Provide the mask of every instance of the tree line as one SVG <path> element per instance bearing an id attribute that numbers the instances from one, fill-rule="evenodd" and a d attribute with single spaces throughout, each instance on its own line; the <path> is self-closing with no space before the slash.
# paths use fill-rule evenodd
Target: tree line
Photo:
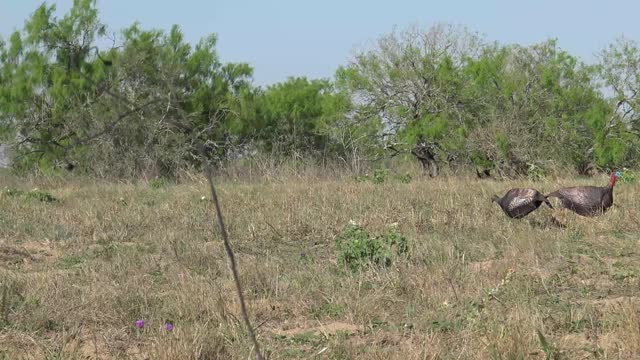
<path id="1" fill-rule="evenodd" d="M 420 160 L 426 173 L 435 177 L 443 166 L 455 171 L 474 169 L 479 176 L 515 177 L 541 171 L 570 170 L 580 174 L 638 165 L 640 146 L 640 118 L 638 114 L 640 81 L 640 47 L 636 41 L 620 38 L 601 51 L 596 64 L 585 64 L 550 40 L 529 46 L 492 42 L 465 27 L 441 24 L 426 28 L 412 27 L 381 36 L 372 48 L 359 51 L 348 63 L 338 68 L 333 79 L 310 79 L 298 76 L 263 88 L 252 84 L 252 67 L 245 63 L 223 63 L 216 53 L 216 35 L 205 36 L 195 46 L 188 43 L 177 25 L 168 30 L 144 29 L 137 23 L 112 34 L 98 16 L 95 0 L 75 0 L 70 12 L 56 18 L 55 5 L 41 4 L 21 29 L 0 42 L 0 141 L 13 144 L 13 167 L 18 170 L 52 170 L 61 168 L 100 176 L 133 177 L 148 173 L 169 177 L 201 165 L 202 154 L 219 166 L 236 159 L 262 155 L 321 163 L 334 162 L 355 171 L 380 159 L 401 155 Z"/>

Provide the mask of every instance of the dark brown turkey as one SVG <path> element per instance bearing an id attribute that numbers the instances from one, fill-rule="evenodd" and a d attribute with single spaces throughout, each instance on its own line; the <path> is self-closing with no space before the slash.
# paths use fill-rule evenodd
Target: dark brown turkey
<path id="1" fill-rule="evenodd" d="M 492 201 L 496 202 L 509 217 L 518 219 L 527 215 L 538 208 L 544 202 L 549 208 L 553 208 L 551 204 L 545 196 L 537 190 L 530 188 L 525 189 L 511 189 L 501 198 L 495 195 L 492 197 Z"/>
<path id="2" fill-rule="evenodd" d="M 562 188 L 554 192 L 550 193 L 547 197 L 556 197 L 560 199 L 563 207 L 583 216 L 595 216 L 600 215 L 607 211 L 613 204 L 613 191 L 617 178 L 621 177 L 621 172 L 615 172 L 611 174 L 609 185 L 602 187 L 590 186 L 586 186 Z"/>

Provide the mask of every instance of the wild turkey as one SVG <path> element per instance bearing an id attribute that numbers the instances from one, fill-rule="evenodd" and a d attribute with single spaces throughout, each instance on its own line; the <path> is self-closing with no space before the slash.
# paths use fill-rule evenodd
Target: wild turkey
<path id="1" fill-rule="evenodd" d="M 509 217 L 518 219 L 527 215 L 538 208 L 544 202 L 549 208 L 553 208 L 551 204 L 545 196 L 537 190 L 529 188 L 525 189 L 511 189 L 501 198 L 495 195 L 492 197 L 492 201 L 496 202 Z"/>
<path id="2" fill-rule="evenodd" d="M 547 197 L 556 197 L 561 200 L 562 206 L 582 216 L 593 216 L 600 215 L 607 211 L 613 204 L 613 189 L 617 179 L 623 175 L 619 172 L 612 172 L 609 183 L 606 187 L 586 186 L 563 188 L 549 194 Z"/>

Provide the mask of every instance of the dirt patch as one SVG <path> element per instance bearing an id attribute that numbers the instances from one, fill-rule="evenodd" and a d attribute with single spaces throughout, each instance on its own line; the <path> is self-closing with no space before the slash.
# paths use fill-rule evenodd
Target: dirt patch
<path id="1" fill-rule="evenodd" d="M 593 347 L 593 342 L 588 339 L 584 334 L 567 334 L 569 335 L 562 336 L 558 342 L 558 346 L 564 355 L 569 356 L 572 358 L 586 358 L 592 355 L 592 351 L 588 351 Z"/>
<path id="2" fill-rule="evenodd" d="M 276 301 L 265 299 L 253 299 L 247 302 L 248 311 L 256 318 L 257 325 L 262 324 L 268 324 L 280 321 L 284 316 L 284 310 L 287 307 Z M 240 308 L 238 302 L 234 299 L 224 299 L 220 296 L 217 301 L 217 308 L 222 319 L 226 319 L 229 315 L 233 318 L 240 318 Z M 235 289 L 228 288 L 230 294 L 235 294 Z"/>
<path id="3" fill-rule="evenodd" d="M 99 359 L 110 353 L 105 343 L 99 334 L 92 335 L 89 331 L 83 330 L 80 335 L 76 340 L 78 342 L 71 342 L 71 344 L 76 345 L 71 347 L 71 352 L 77 349 L 82 356 L 87 359 Z"/>
<path id="4" fill-rule="evenodd" d="M 622 307 L 629 306 L 637 308 L 640 308 L 640 297 L 630 296 L 620 296 L 620 297 L 600 299 L 596 300 L 588 301 L 588 303 L 599 309 L 604 313 L 614 312 L 618 312 Z"/>
<path id="5" fill-rule="evenodd" d="M 51 260 L 52 258 L 56 258 L 58 254 L 52 248 L 50 242 L 28 242 L 23 244 L 23 248 L 30 252 L 34 256 L 40 259 L 44 259 Z"/>
<path id="6" fill-rule="evenodd" d="M 411 338 L 402 334 L 389 332 L 383 331 L 385 332 L 378 332 L 373 336 L 367 336 L 363 335 L 359 336 L 355 336 L 350 339 L 351 343 L 355 346 L 369 346 L 373 345 L 380 346 L 391 346 L 395 347 L 407 342 L 411 342 Z"/>
<path id="7" fill-rule="evenodd" d="M 6 245 L 0 245 L 0 266 L 4 266 L 17 265 L 29 262 L 35 260 L 30 253 L 24 249 L 12 246 Z"/>
<path id="8" fill-rule="evenodd" d="M 150 355 L 144 352 L 138 347 L 129 347 L 126 352 L 126 357 L 129 359 L 142 360 L 146 360 L 151 359 Z"/>
<path id="9" fill-rule="evenodd" d="M 479 273 L 483 273 L 502 270 L 504 269 L 509 265 L 505 259 L 499 259 L 497 260 L 489 260 L 473 262 L 469 263 L 469 268 L 472 272 Z"/>
<path id="10" fill-rule="evenodd" d="M 73 338 L 66 342 L 62 351 L 69 357 L 80 357 L 84 359 L 103 359 L 121 356 L 126 354 L 128 359 L 149 359 L 149 355 L 140 350 L 138 347 L 126 341 L 125 336 L 121 334 L 92 332 L 90 329 L 82 328 Z"/>
<path id="11" fill-rule="evenodd" d="M 602 290 L 612 289 L 617 285 L 611 279 L 608 275 L 596 275 L 598 276 L 593 276 L 589 278 L 583 278 L 573 277 L 569 278 L 569 283 L 573 286 L 580 286 L 593 287 Z"/>
<path id="12" fill-rule="evenodd" d="M 20 354 L 22 359 L 45 359 L 46 355 L 44 349 L 36 342 L 34 338 L 26 334 L 10 334 L 0 334 L 0 354 L 6 355 L 7 354 Z"/>
<path id="13" fill-rule="evenodd" d="M 56 258 L 55 253 L 48 243 L 29 242 L 22 245 L 23 246 L 5 245 L 0 245 L 0 266 L 32 265 L 32 264 L 44 262 L 50 262 Z"/>
<path id="14" fill-rule="evenodd" d="M 364 326 L 341 322 L 330 322 L 332 323 L 321 324 L 309 327 L 303 326 L 296 327 L 285 330 L 281 329 L 272 329 L 272 331 L 275 335 L 288 337 L 303 334 L 313 333 L 317 335 L 334 335 L 340 332 L 350 334 L 354 334 L 364 331 Z"/>

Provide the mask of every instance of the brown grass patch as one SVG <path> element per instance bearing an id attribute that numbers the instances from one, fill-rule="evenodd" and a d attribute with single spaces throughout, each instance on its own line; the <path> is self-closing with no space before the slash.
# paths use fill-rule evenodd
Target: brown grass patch
<path id="1" fill-rule="evenodd" d="M 276 181 L 222 182 L 218 189 L 239 264 L 251 318 L 266 353 L 273 359 L 323 358 L 328 359 L 474 359 L 545 358 L 538 329 L 562 358 L 640 358 L 640 223 L 630 220 L 640 218 L 639 185 L 622 184 L 616 187 L 616 207 L 600 218 L 584 219 L 566 211 L 542 208 L 521 220 L 508 219 L 489 197 L 515 187 L 535 187 L 546 193 L 564 184 L 605 183 L 606 179 L 583 180 L 561 179 L 532 184 L 526 181 L 500 182 L 445 178 L 434 180 L 417 178 L 408 184 L 391 181 L 379 184 L 341 179 L 333 180 L 298 177 Z M 252 351 L 239 318 L 237 301 L 210 203 L 200 198 L 208 195 L 203 181 L 152 189 L 145 184 L 11 179 L 6 182 L 25 189 L 37 187 L 53 194 L 60 202 L 44 203 L 6 196 L 0 197 L 0 353 L 16 358 L 247 359 Z M 393 222 L 410 243 L 409 256 L 394 256 L 390 267 L 366 267 L 353 273 L 339 263 L 334 241 L 352 219 L 371 234 L 384 234 Z M 162 329 L 166 320 L 175 324 L 173 333 Z M 133 324 L 141 318 L 147 323 L 142 331 Z M 565 227 L 554 226 L 552 216 L 560 218 Z"/>

